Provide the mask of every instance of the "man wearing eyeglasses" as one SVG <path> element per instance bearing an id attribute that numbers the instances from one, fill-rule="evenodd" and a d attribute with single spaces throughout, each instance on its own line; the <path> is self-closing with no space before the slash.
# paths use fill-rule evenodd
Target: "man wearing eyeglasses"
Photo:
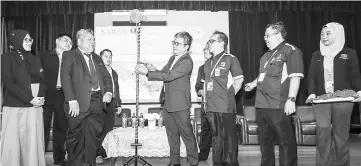
<path id="1" fill-rule="evenodd" d="M 64 143 L 67 130 L 67 119 L 65 115 L 64 108 L 64 96 L 61 84 L 60 77 L 60 68 L 62 57 L 64 51 L 69 51 L 72 47 L 72 41 L 69 35 L 65 34 L 59 34 L 56 40 L 56 46 L 55 50 L 49 52 L 49 51 L 44 52 L 39 55 L 44 73 L 45 83 L 46 87 L 46 91 L 43 116 L 44 120 L 44 130 L 45 150 L 47 150 L 50 134 L 51 122 L 53 122 L 52 129 L 52 138 L 54 165 L 60 165 L 66 163 L 65 154 L 66 154 L 65 149 Z M 52 118 L 54 113 L 54 119 Z"/>
<path id="2" fill-rule="evenodd" d="M 204 65 L 205 81 L 205 91 L 206 109 L 205 107 L 206 116 L 210 125 L 212 136 L 212 158 L 214 166 L 221 166 L 225 165 L 230 166 L 238 166 L 238 147 L 236 123 L 236 108 L 235 95 L 241 88 L 243 80 L 243 72 L 237 57 L 227 53 L 226 52 L 228 44 L 228 38 L 226 34 L 216 30 L 208 42 L 210 51 L 212 57 L 207 60 Z"/>
<path id="3" fill-rule="evenodd" d="M 61 65 L 60 79 L 66 102 L 65 107 L 65 112 L 68 122 L 68 129 L 66 137 L 66 144 L 68 155 L 68 166 L 79 166 L 81 165 L 92 166 L 96 165 L 96 154 L 100 144 L 100 138 L 104 123 L 104 103 L 110 103 L 113 95 L 113 88 L 112 79 L 103 61 L 99 55 L 93 53 L 95 45 L 94 32 L 90 29 L 82 29 L 77 32 L 76 36 L 78 48 L 76 49 L 64 52 Z"/>
<path id="4" fill-rule="evenodd" d="M 191 35 L 187 32 L 179 32 L 174 36 L 174 40 L 172 41 L 173 49 L 173 57 L 172 55 L 162 70 L 148 71 L 147 67 L 142 64 L 138 64 L 134 70 L 138 74 L 146 75 L 149 81 L 163 81 L 165 98 L 163 116 L 170 149 L 170 164 L 167 166 L 180 166 L 180 137 L 181 137 L 186 147 L 188 163 L 193 166 L 198 165 L 198 152 L 196 140 L 190 120 L 191 97 L 190 90 L 191 90 L 190 79 L 193 67 L 193 62 L 191 57 L 188 52 L 189 51 L 193 40 Z"/>
<path id="5" fill-rule="evenodd" d="M 245 89 L 246 91 L 250 91 L 257 86 L 255 105 L 256 109 L 256 122 L 258 126 L 258 133 L 262 157 L 261 166 L 275 165 L 274 142 L 275 144 L 276 139 L 279 145 L 280 165 L 283 166 L 297 166 L 297 148 L 295 134 L 292 125 L 292 119 L 291 115 L 296 111 L 295 102 L 299 87 L 301 78 L 303 78 L 303 63 L 302 52 L 296 47 L 285 42 L 285 38 L 287 33 L 282 22 L 267 25 L 264 38 L 267 46 L 270 50 L 265 53 L 261 58 L 260 63 L 259 76 L 253 82 L 246 84 Z"/>

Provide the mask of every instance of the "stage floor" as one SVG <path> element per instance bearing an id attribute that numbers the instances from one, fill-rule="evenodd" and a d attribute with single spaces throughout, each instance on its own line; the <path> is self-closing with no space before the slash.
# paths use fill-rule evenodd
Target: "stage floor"
<path id="1" fill-rule="evenodd" d="M 260 153 L 259 146 L 255 145 L 239 145 L 239 149 L 238 160 L 240 165 L 253 166 L 260 166 L 260 158 L 261 154 Z M 315 146 L 298 146 L 298 166 L 315 166 Z M 361 135 L 351 135 L 350 138 L 351 142 L 350 144 L 351 166 L 361 166 Z M 169 162 L 169 158 L 145 158 L 147 162 L 148 162 L 154 166 L 166 166 Z M 52 152 L 46 152 L 46 160 L 47 166 L 53 166 Z M 208 166 L 212 165 L 211 153 L 207 161 L 201 161 L 198 166 Z M 129 158 L 118 158 L 116 162 L 116 166 L 122 166 Z M 278 166 L 278 146 L 276 146 L 276 166 Z M 110 166 L 110 160 L 106 160 L 101 166 Z M 188 165 L 186 159 L 182 157 L 181 164 L 184 165 Z M 141 163 L 137 165 L 142 165 Z M 133 165 L 135 164 L 130 164 Z"/>

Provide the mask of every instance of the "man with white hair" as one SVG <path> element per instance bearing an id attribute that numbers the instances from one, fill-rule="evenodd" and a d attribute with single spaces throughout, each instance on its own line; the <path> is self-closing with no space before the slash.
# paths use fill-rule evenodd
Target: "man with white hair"
<path id="1" fill-rule="evenodd" d="M 95 166 L 96 153 L 100 145 L 100 134 L 103 128 L 104 104 L 102 104 L 111 102 L 113 89 L 111 77 L 104 64 L 100 56 L 93 53 L 95 44 L 93 32 L 91 29 L 82 29 L 78 31 L 76 36 L 78 48 L 73 50 L 64 52 L 61 67 L 61 82 L 65 97 L 65 113 L 68 119 L 68 131 L 66 139 L 66 143 L 68 155 L 68 166 L 78 166 L 82 165 L 91 166 Z"/>

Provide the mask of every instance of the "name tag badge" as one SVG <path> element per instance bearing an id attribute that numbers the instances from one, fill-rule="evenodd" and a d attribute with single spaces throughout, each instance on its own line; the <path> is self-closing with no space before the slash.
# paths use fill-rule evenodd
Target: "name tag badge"
<path id="1" fill-rule="evenodd" d="M 220 68 L 216 68 L 215 71 L 215 76 L 220 76 Z"/>
<path id="2" fill-rule="evenodd" d="M 265 75 L 265 73 L 260 73 L 260 74 L 258 78 L 258 82 L 263 82 Z"/>
<path id="3" fill-rule="evenodd" d="M 334 83 L 333 81 L 327 81 L 326 84 L 326 88 L 328 88 L 333 87 Z"/>
<path id="4" fill-rule="evenodd" d="M 207 91 L 212 91 L 213 89 L 213 81 L 208 81 L 207 84 Z"/>

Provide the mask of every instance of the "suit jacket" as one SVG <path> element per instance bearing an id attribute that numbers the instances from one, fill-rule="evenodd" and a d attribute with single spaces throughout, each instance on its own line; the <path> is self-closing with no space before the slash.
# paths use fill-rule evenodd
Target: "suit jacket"
<path id="1" fill-rule="evenodd" d="M 359 65 L 357 55 L 355 50 L 348 48 L 344 47 L 334 58 L 334 91 L 338 90 L 351 89 L 357 91 L 361 91 L 361 78 L 359 70 Z M 318 96 L 326 93 L 325 89 L 324 74 L 324 69 L 323 64 L 324 58 L 319 51 L 317 51 L 312 54 L 311 62 L 308 75 L 308 90 L 309 94 L 315 94 Z"/>
<path id="2" fill-rule="evenodd" d="M 3 106 L 18 107 L 32 107 L 32 103 L 31 105 L 30 102 L 33 98 L 31 88 L 31 77 L 25 60 L 22 60 L 19 54 L 14 51 L 10 51 L 12 52 L 5 53 L 1 55 L 1 76 L 4 87 L 4 97 Z"/>
<path id="3" fill-rule="evenodd" d="M 204 88 L 203 87 L 204 83 L 200 81 L 202 80 L 205 80 L 204 67 L 204 65 L 201 65 L 198 70 L 198 73 L 195 86 L 195 89 L 197 96 L 201 97 L 200 96 L 199 94 L 198 96 L 198 91 Z"/>
<path id="4" fill-rule="evenodd" d="M 56 88 L 58 76 L 59 66 L 59 59 L 57 54 L 55 50 L 51 51 L 46 51 L 39 54 L 39 56 L 43 70 L 44 70 L 44 81 L 46 86 L 45 93 L 45 102 L 48 103 L 53 103 L 55 100 Z"/>
<path id="5" fill-rule="evenodd" d="M 63 54 L 61 66 L 61 82 L 64 93 L 66 104 L 68 101 L 75 100 L 79 103 L 80 112 L 87 112 L 89 108 L 91 95 L 91 89 L 90 82 L 91 78 L 90 74 L 89 69 L 82 54 L 78 48 L 77 49 L 66 51 Z M 92 54 L 94 65 L 98 79 L 101 92 L 104 94 L 108 92 L 112 93 L 113 91 L 111 77 L 104 64 L 102 60 L 99 56 L 92 52 Z"/>
<path id="6" fill-rule="evenodd" d="M 120 107 L 122 102 L 122 101 L 119 94 L 119 89 L 118 76 L 116 71 L 112 69 L 112 74 L 113 78 L 114 88 L 115 89 L 114 92 L 116 94 L 112 94 L 114 95 L 116 100 L 116 105 L 117 103 L 116 107 Z"/>
<path id="7" fill-rule="evenodd" d="M 190 79 L 192 71 L 193 65 L 193 61 L 188 53 L 181 56 L 175 63 L 172 69 L 170 68 L 176 56 L 172 56 L 162 70 L 153 71 L 149 71 L 147 76 L 149 81 L 163 81 L 165 92 L 165 100 L 164 107 L 168 112 L 172 112 L 184 110 L 189 109 L 191 106 Z"/>

